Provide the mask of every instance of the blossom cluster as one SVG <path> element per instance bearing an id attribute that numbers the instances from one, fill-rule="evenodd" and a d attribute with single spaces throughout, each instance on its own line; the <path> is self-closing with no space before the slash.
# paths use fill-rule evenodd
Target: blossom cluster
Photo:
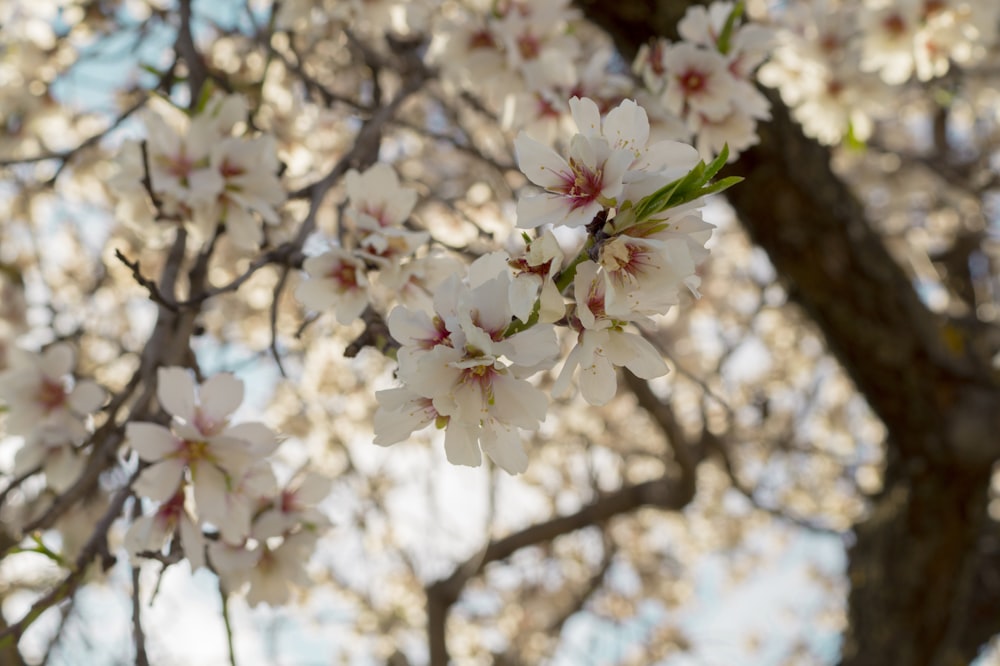
<path id="1" fill-rule="evenodd" d="M 20 476 L 40 467 L 44 473 L 48 487 L 57 492 L 65 491 L 82 474 L 86 461 L 82 449 L 91 430 L 90 416 L 96 412 L 105 399 L 105 392 L 91 380 L 74 380 L 75 353 L 67 343 L 54 343 L 39 354 L 13 348 L 8 368 L 0 374 L 0 402 L 7 413 L 5 423 L 6 434 L 23 438 L 23 443 L 15 455 L 13 473 Z"/>
<path id="2" fill-rule="evenodd" d="M 162 114 L 152 111 L 143 114 L 148 138 L 142 143 L 130 142 L 123 148 L 120 158 L 120 172 L 113 181 L 119 196 L 117 211 L 118 219 L 147 238 L 158 238 L 169 225 L 155 224 L 161 221 L 173 221 L 183 225 L 197 241 L 203 243 L 212 239 L 222 224 L 233 246 L 245 251 L 257 250 L 263 240 L 262 223 L 275 225 L 281 222 L 276 207 L 284 201 L 285 195 L 278 176 L 279 166 L 275 141 L 270 135 L 246 136 L 236 132 L 245 125 L 247 110 L 245 98 L 239 94 L 209 98 L 201 109 L 189 116 L 169 105 Z"/>
<path id="3" fill-rule="evenodd" d="M 779 90 L 808 135 L 833 144 L 848 134 L 863 141 L 871 134 L 874 121 L 889 115 L 893 92 L 885 85 L 900 85 L 914 78 L 924 82 L 945 75 L 953 64 L 970 65 L 982 60 L 997 40 L 1000 5 L 989 0 L 885 2 L 874 0 L 860 4 L 856 11 L 831 14 L 826 6 L 799 3 L 774 17 L 781 26 L 770 61 L 760 69 L 760 81 Z"/>
<path id="4" fill-rule="evenodd" d="M 605 113 L 625 99 L 640 97 L 654 120 L 654 130 L 661 136 L 695 143 L 706 160 L 716 156 L 725 144 L 734 154 L 755 142 L 756 121 L 769 117 L 769 103 L 754 87 L 752 75 L 769 50 L 770 31 L 753 24 L 733 25 L 735 3 L 718 1 L 709 8 L 692 7 L 680 25 L 682 40 L 674 45 L 662 39 L 641 51 L 633 67 L 643 85 L 639 86 L 613 67 L 612 51 L 608 45 L 593 46 L 596 36 L 589 33 L 567 0 L 546 0 L 542 2 L 512 1 L 473 8 L 436 22 L 428 58 L 454 86 L 477 95 L 501 111 L 506 127 L 522 130 L 547 143 L 565 134 L 570 113 L 567 102 L 573 96 L 592 98 Z"/>
<path id="5" fill-rule="evenodd" d="M 665 108 L 679 118 L 701 152 L 707 159 L 717 155 L 725 144 L 736 153 L 756 143 L 756 123 L 770 117 L 768 100 L 755 87 L 754 72 L 767 55 L 771 44 L 771 30 L 752 23 L 737 23 L 737 5 L 732 2 L 715 2 L 708 7 L 696 6 L 690 8 L 677 27 L 682 40 L 674 43 L 662 38 L 641 48 L 632 66 L 649 91 L 658 98 Z"/>
<path id="6" fill-rule="evenodd" d="M 355 321 L 370 304 L 387 304 L 391 302 L 428 302 L 432 288 L 446 276 L 460 268 L 456 261 L 440 253 L 417 253 L 430 239 L 429 232 L 407 229 L 405 224 L 409 219 L 417 200 L 417 192 L 401 185 L 396 173 L 390 165 L 379 162 L 362 173 L 352 169 L 346 175 L 347 203 L 344 212 L 344 233 L 341 245 L 334 245 L 321 254 L 306 259 L 303 267 L 308 277 L 297 287 L 296 296 L 305 306 L 320 312 L 333 309 L 338 322 L 345 325 Z"/>
<path id="7" fill-rule="evenodd" d="M 286 603 L 290 595 L 289 583 L 306 584 L 305 567 L 320 530 L 329 522 L 314 506 L 329 493 L 330 480 L 308 471 L 295 477 L 281 488 L 266 457 L 279 446 L 274 432 L 260 422 L 230 423 L 230 417 L 243 401 L 244 383 L 229 373 L 216 374 L 198 386 L 188 369 L 169 366 L 158 371 L 157 395 L 161 407 L 172 417 L 169 427 L 150 422 L 129 422 L 126 426 L 126 444 L 140 456 L 143 467 L 132 487 L 138 496 L 156 503 L 156 509 L 132 522 L 124 543 L 134 560 L 158 555 L 175 539 L 194 570 L 210 564 L 224 582 L 228 591 L 235 592 L 248 585 L 248 602 Z"/>
<path id="8" fill-rule="evenodd" d="M 547 413 L 548 398 L 528 378 L 555 366 L 560 349 L 554 325 L 566 326 L 576 337 L 555 383 L 556 393 L 566 393 L 579 369 L 581 394 L 590 404 L 603 405 L 613 398 L 617 385 L 615 368 L 624 366 L 643 379 L 664 375 L 668 368 L 652 345 L 629 326 L 652 323 L 651 317 L 667 313 L 685 290 L 697 290 L 696 268 L 707 254 L 703 244 L 710 229 L 691 202 L 669 201 L 703 167 L 693 146 L 667 140 L 649 143 L 649 123 L 644 109 L 628 99 L 602 117 L 594 100 L 573 98 L 570 103 L 579 132 L 571 139 L 568 158 L 522 133 L 515 142 L 520 170 L 543 191 L 522 197 L 517 204 L 518 226 L 531 229 L 546 225 L 587 231 L 586 242 L 570 263 L 551 229 L 528 241 L 522 255 L 512 257 L 504 251 L 485 255 L 472 264 L 466 279 L 453 276 L 438 287 L 430 311 L 398 305 L 388 316 L 389 333 L 401 345 L 397 353 L 399 387 L 377 392 L 379 407 L 375 417 L 375 444 L 389 445 L 432 423 L 445 430 L 445 451 L 451 463 L 480 465 L 482 451 L 509 473 L 523 472 L 528 462 L 517 430 L 536 430 Z"/>

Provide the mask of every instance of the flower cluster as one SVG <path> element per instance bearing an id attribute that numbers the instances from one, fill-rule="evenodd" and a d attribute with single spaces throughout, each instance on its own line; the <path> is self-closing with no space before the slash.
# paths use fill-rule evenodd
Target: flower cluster
<path id="1" fill-rule="evenodd" d="M 344 246 L 335 246 L 320 255 L 308 258 L 303 265 L 308 277 L 296 289 L 296 297 L 307 307 L 321 312 L 332 308 L 339 323 L 346 325 L 357 319 L 370 303 L 384 304 L 398 300 L 404 302 L 428 301 L 431 288 L 458 267 L 455 262 L 439 254 L 416 255 L 431 237 L 426 231 L 409 231 L 404 225 L 410 217 L 417 200 L 417 192 L 401 186 L 393 167 L 379 162 L 363 173 L 352 170 L 346 175 L 347 203 L 344 214 Z"/>
<path id="2" fill-rule="evenodd" d="M 983 0 L 966 2 L 909 0 L 905 2 L 865 2 L 854 12 L 840 12 L 832 15 L 823 6 L 797 5 L 775 16 L 783 27 L 770 61 L 761 68 L 760 81 L 777 88 L 807 133 L 826 143 L 835 143 L 849 133 L 854 139 L 865 140 L 871 134 L 874 121 L 886 117 L 892 107 L 892 91 L 885 86 L 902 84 L 914 77 L 924 81 L 945 75 L 953 63 L 969 65 L 982 60 L 997 37 L 1000 4 Z"/>
<path id="3" fill-rule="evenodd" d="M 307 558 L 300 555 L 306 544 L 315 544 L 317 528 L 325 526 L 327 520 L 312 508 L 329 491 L 329 481 L 308 473 L 281 490 L 266 458 L 278 445 L 275 434 L 263 423 L 251 422 L 230 425 L 230 417 L 243 401 L 243 382 L 229 374 L 216 374 L 198 387 L 189 371 L 176 367 L 159 369 L 157 394 L 161 407 L 173 418 L 169 428 L 155 423 L 131 422 L 126 425 L 126 442 L 145 464 L 133 486 L 136 495 L 158 503 L 156 510 L 135 520 L 125 537 L 126 546 L 133 558 L 158 553 L 176 536 L 193 570 L 205 565 L 206 548 L 212 565 L 233 592 L 250 581 L 249 602 L 283 603 L 289 596 L 288 582 L 300 581 Z M 294 551 L 297 569 L 262 565 L 282 558 L 282 554 Z M 211 527 L 215 538 L 207 540 L 203 531 Z"/>
<path id="4" fill-rule="evenodd" d="M 771 40 L 770 31 L 756 24 L 738 24 L 739 5 L 729 2 L 716 2 L 708 7 L 693 6 L 677 26 L 683 41 L 673 43 L 663 38 L 641 48 L 633 64 L 633 69 L 642 79 L 647 89 L 658 98 L 666 109 L 680 118 L 702 155 L 708 159 L 718 154 L 726 144 L 735 153 L 756 143 L 756 122 L 770 117 L 769 104 L 764 96 L 755 88 L 753 73 L 767 55 Z"/>
<path id="5" fill-rule="evenodd" d="M 41 466 L 46 476 L 48 486 L 57 492 L 65 491 L 82 473 L 86 461 L 80 450 L 89 433 L 88 417 L 99 409 L 105 398 L 105 392 L 93 381 L 74 381 L 72 374 L 76 359 L 72 348 L 63 343 L 55 343 L 39 354 L 13 349 L 9 368 L 0 374 L 0 401 L 7 412 L 5 427 L 7 434 L 23 437 L 24 443 L 15 456 L 13 474 L 17 477 Z"/>
<path id="6" fill-rule="evenodd" d="M 211 98 L 200 111 L 189 117 L 172 107 L 163 110 L 167 117 L 151 111 L 144 115 L 147 132 L 146 142 L 128 144 L 121 153 L 121 170 L 114 183 L 120 194 L 117 213 L 120 220 L 147 236 L 156 236 L 158 228 L 153 223 L 159 219 L 182 223 L 200 243 L 212 239 L 221 225 L 225 225 L 226 234 L 238 249 L 255 251 L 263 241 L 261 221 L 275 226 L 280 221 L 276 208 L 286 198 L 278 176 L 279 166 L 274 138 L 266 135 L 252 137 L 233 134 L 247 117 L 246 101 L 239 95 Z"/>
<path id="7" fill-rule="evenodd" d="M 520 170 L 543 192 L 522 197 L 517 205 L 518 225 L 524 229 L 550 225 L 587 230 L 587 240 L 575 259 L 567 263 L 555 235 L 547 229 L 528 243 L 522 255 L 513 258 L 504 251 L 486 255 L 474 262 L 465 281 L 453 276 L 437 289 L 431 311 L 398 307 L 388 315 L 389 332 L 399 344 L 397 376 L 403 386 L 376 393 L 380 406 L 375 417 L 375 444 L 391 445 L 432 422 L 444 430 L 447 459 L 456 464 L 479 465 L 482 451 L 508 472 L 522 472 L 528 463 L 516 429 L 536 429 L 545 417 L 548 400 L 527 378 L 554 365 L 559 348 L 553 324 L 561 324 L 576 333 L 576 342 L 556 380 L 556 392 L 566 392 L 578 368 L 583 398 L 595 406 L 609 402 L 616 391 L 615 368 L 624 366 L 642 378 L 661 376 L 668 368 L 650 343 L 628 327 L 631 323 L 651 323 L 650 317 L 666 313 L 678 301 L 683 290 L 695 291 L 699 281 L 694 271 L 707 254 L 703 245 L 711 226 L 703 222 L 694 203 L 728 156 L 724 153 L 707 168 L 691 146 L 671 141 L 648 143 L 649 125 L 644 109 L 628 99 L 602 117 L 594 100 L 574 98 L 569 102 L 579 131 L 571 140 L 567 158 L 522 133 L 515 142 Z"/>
<path id="8" fill-rule="evenodd" d="M 512 323 L 515 310 L 524 313 L 525 308 L 517 302 L 525 292 L 516 288 L 506 253 L 487 255 L 473 263 L 466 281 L 453 276 L 442 284 L 435 295 L 433 315 L 399 306 L 388 315 L 389 332 L 400 344 L 398 377 L 404 386 L 376 393 L 380 406 L 375 417 L 376 444 L 388 445 L 406 438 L 415 430 L 433 422 L 446 429 L 445 448 L 448 459 L 454 464 L 477 465 L 481 462 L 480 449 L 507 472 L 516 473 L 526 470 L 527 460 L 517 428 L 536 429 L 545 416 L 548 402 L 544 394 L 525 379 L 543 368 L 552 367 L 559 348 L 552 324 L 539 324 L 520 332 Z"/>

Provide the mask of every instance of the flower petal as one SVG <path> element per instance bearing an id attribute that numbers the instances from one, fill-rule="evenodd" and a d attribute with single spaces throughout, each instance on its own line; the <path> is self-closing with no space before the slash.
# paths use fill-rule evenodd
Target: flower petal
<path id="1" fill-rule="evenodd" d="M 194 421 L 195 393 L 195 384 L 193 376 L 187 369 L 179 367 L 166 367 L 159 369 L 157 395 L 160 405 L 169 413 L 189 423 Z"/>

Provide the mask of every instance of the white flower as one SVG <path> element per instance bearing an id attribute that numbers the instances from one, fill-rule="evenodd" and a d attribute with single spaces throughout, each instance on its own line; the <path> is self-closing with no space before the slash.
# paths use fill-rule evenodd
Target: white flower
<path id="1" fill-rule="evenodd" d="M 104 399 L 104 393 L 95 383 L 88 381 L 73 383 L 71 375 L 75 362 L 73 349 L 62 342 L 52 345 L 40 354 L 15 350 L 8 369 L 0 374 L 0 401 L 7 404 L 6 430 L 9 434 L 29 437 L 41 426 L 63 429 L 68 438 L 73 439 L 85 433 L 83 418 L 97 410 Z"/>
<path id="2" fill-rule="evenodd" d="M 522 132 L 514 142 L 519 167 L 531 182 L 546 190 L 538 194 L 521 197 L 517 204 L 518 227 L 534 228 L 547 223 L 578 227 L 584 226 L 592 221 L 597 214 L 614 203 L 623 188 L 623 178 L 633 160 L 633 154 L 624 149 L 612 149 L 603 139 L 578 134 L 571 140 L 568 161 Z"/>
<path id="3" fill-rule="evenodd" d="M 702 114 L 711 118 L 716 118 L 726 115 L 731 108 L 733 97 L 733 79 L 728 71 L 725 57 L 713 50 L 702 49 L 687 43 L 679 43 L 669 47 L 663 55 L 663 64 L 667 71 L 665 88 L 661 98 L 665 107 L 677 115 L 684 115 L 690 112 Z"/>
<path id="4" fill-rule="evenodd" d="M 435 299 L 435 316 L 396 307 L 387 319 L 391 335 L 404 346 L 398 351 L 400 389 L 377 392 L 380 408 L 375 421 L 376 441 L 381 445 L 392 444 L 432 421 L 446 428 L 445 449 L 450 463 L 475 466 L 481 463 L 481 450 L 511 474 L 525 470 L 527 461 L 517 428 L 536 429 L 545 416 L 548 402 L 544 394 L 522 377 L 550 365 L 559 348 L 551 325 L 543 324 L 509 335 L 513 312 L 511 302 L 511 274 L 502 255 L 489 255 L 473 264 L 469 283 L 446 282 Z"/>
<path id="5" fill-rule="evenodd" d="M 138 495 L 162 502 L 175 495 L 183 482 L 188 470 L 199 518 L 212 521 L 233 540 L 239 538 L 228 530 L 232 527 L 243 533 L 248 532 L 249 512 L 245 520 L 234 517 L 234 513 L 250 509 L 235 505 L 245 500 L 243 482 L 252 465 L 275 449 L 277 444 L 274 433 L 263 424 L 252 422 L 231 426 L 228 419 L 243 400 L 243 382 L 228 373 L 214 375 L 198 388 L 189 372 L 182 368 L 173 367 L 159 369 L 157 395 L 162 407 L 174 417 L 171 429 L 153 423 L 133 422 L 126 424 L 126 442 L 150 465 L 141 472 L 133 486 Z"/>
<path id="6" fill-rule="evenodd" d="M 641 336 L 624 329 L 624 323 L 607 316 L 605 300 L 605 282 L 598 274 L 599 268 L 593 261 L 585 261 L 578 265 L 574 283 L 580 327 L 577 344 L 567 357 L 553 388 L 553 392 L 557 395 L 567 392 L 576 369 L 580 368 L 579 386 L 584 399 L 592 405 L 604 405 L 614 397 L 617 387 L 615 367 L 624 366 L 638 377 L 649 379 L 665 374 L 668 368 L 653 346 Z"/>
<path id="7" fill-rule="evenodd" d="M 339 247 L 334 247 L 321 255 L 309 258 L 304 262 L 303 267 L 310 278 L 300 283 L 295 292 L 297 299 L 312 310 L 322 311 L 333 308 L 338 322 L 344 325 L 350 324 L 359 317 L 369 302 L 368 283 L 364 263 L 349 252 Z"/>
<path id="8" fill-rule="evenodd" d="M 253 522 L 253 536 L 259 540 L 286 535 L 300 525 L 312 529 L 318 526 L 326 526 L 330 521 L 314 507 L 329 494 L 332 486 L 331 479 L 313 472 L 305 471 L 295 475 L 270 504 L 270 507 L 259 513 Z"/>
<path id="9" fill-rule="evenodd" d="M 138 517 L 130 526 L 125 535 L 123 544 L 133 565 L 141 563 L 140 554 L 144 552 L 162 553 L 164 548 L 173 537 L 179 536 L 184 555 L 188 560 L 193 571 L 204 566 L 205 539 L 185 507 L 185 493 L 179 492 L 161 504 L 152 514 Z"/>

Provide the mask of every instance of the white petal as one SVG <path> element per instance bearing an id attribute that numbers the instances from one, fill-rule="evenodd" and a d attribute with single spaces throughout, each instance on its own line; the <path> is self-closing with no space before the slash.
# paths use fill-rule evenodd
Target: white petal
<path id="1" fill-rule="evenodd" d="M 200 408 L 200 416 L 207 417 L 212 424 L 222 424 L 240 405 L 243 401 L 244 395 L 244 382 L 230 373 L 221 373 L 210 377 L 199 389 Z"/>
<path id="2" fill-rule="evenodd" d="M 574 97 L 569 100 L 572 116 L 581 134 L 588 136 L 601 136 L 601 122 L 599 109 L 594 101 L 589 98 L 584 98 Z"/>
<path id="3" fill-rule="evenodd" d="M 567 198 L 559 195 L 548 193 L 541 193 L 535 195 L 521 196 L 516 204 L 517 224 L 518 228 L 526 229 L 535 228 L 547 223 L 556 224 L 564 222 L 570 210 L 570 204 Z"/>
<path id="4" fill-rule="evenodd" d="M 264 424 L 257 422 L 248 422 L 236 425 L 226 429 L 223 434 L 226 437 L 244 440 L 249 443 L 248 451 L 251 456 L 261 458 L 271 454 L 277 447 L 279 443 L 273 430 Z"/>
<path id="5" fill-rule="evenodd" d="M 45 376 L 51 380 L 57 380 L 72 372 L 74 364 L 74 353 L 72 349 L 69 345 L 61 343 L 57 343 L 46 349 L 39 362 L 40 368 Z"/>
<path id="6" fill-rule="evenodd" d="M 519 167 L 531 182 L 543 188 L 558 187 L 565 182 L 564 174 L 571 173 L 568 163 L 553 150 L 533 139 L 522 131 L 515 140 L 515 149 Z"/>
<path id="7" fill-rule="evenodd" d="M 105 393 L 103 389 L 95 383 L 91 381 L 84 381 L 77 384 L 69 396 L 69 403 L 71 407 L 77 414 L 84 415 L 90 414 L 96 411 L 105 400 Z"/>
<path id="8" fill-rule="evenodd" d="M 453 464 L 477 467 L 481 464 L 481 455 L 477 439 L 478 428 L 467 423 L 452 419 L 447 426 L 445 437 L 445 450 L 448 461 Z"/>
<path id="9" fill-rule="evenodd" d="M 480 439 L 483 450 L 494 462 L 510 474 L 519 474 L 527 469 L 528 459 L 523 447 L 520 435 L 516 428 L 507 426 L 491 420 L 484 425 Z"/>
<path id="10" fill-rule="evenodd" d="M 140 496 L 162 502 L 167 500 L 175 494 L 181 482 L 185 466 L 183 462 L 176 458 L 169 458 L 152 465 L 143 470 L 133 485 L 133 490 Z"/>
<path id="11" fill-rule="evenodd" d="M 181 544 L 186 558 L 188 559 L 192 571 L 195 571 L 205 566 L 205 540 L 199 527 L 193 523 L 186 512 L 182 512 L 179 524 L 179 532 Z"/>
<path id="12" fill-rule="evenodd" d="M 598 354 L 594 354 L 592 365 L 580 368 L 579 383 L 582 395 L 587 402 L 596 406 L 607 404 L 615 395 L 617 391 L 617 379 L 614 367 L 608 359 Z"/>
<path id="13" fill-rule="evenodd" d="M 221 528 L 221 523 L 227 515 L 227 490 L 228 481 L 226 475 L 216 466 L 207 462 L 201 462 L 192 468 L 192 477 L 195 502 L 199 519 L 213 522 L 216 526 Z"/>
<path id="14" fill-rule="evenodd" d="M 193 376 L 187 369 L 179 367 L 159 368 L 157 395 L 160 405 L 169 413 L 191 423 L 194 419 L 195 395 L 195 384 Z"/>
<path id="15" fill-rule="evenodd" d="M 126 443 L 133 448 L 143 460 L 152 462 L 160 460 L 180 449 L 181 442 L 166 428 L 157 424 L 141 422 L 131 422 L 126 425 Z"/>
<path id="16" fill-rule="evenodd" d="M 295 291 L 295 298 L 309 309 L 317 311 L 328 310 L 334 306 L 338 298 L 338 293 L 332 280 L 314 277 L 300 282 Z"/>

